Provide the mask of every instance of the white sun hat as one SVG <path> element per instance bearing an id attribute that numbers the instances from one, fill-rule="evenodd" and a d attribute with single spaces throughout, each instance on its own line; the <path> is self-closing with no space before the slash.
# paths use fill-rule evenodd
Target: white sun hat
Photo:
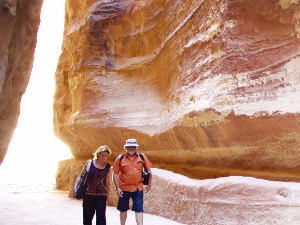
<path id="1" fill-rule="evenodd" d="M 125 147 L 136 146 L 134 147 L 139 146 L 136 140 L 137 139 L 130 138 L 132 139 L 129 139 L 127 140 L 125 145 L 123 146 Z"/>

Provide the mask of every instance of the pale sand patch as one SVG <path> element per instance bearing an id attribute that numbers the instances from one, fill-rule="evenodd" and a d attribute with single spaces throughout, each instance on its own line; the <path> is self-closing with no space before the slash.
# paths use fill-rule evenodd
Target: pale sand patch
<path id="1" fill-rule="evenodd" d="M 82 201 L 68 198 L 66 192 L 60 192 L 49 189 L 49 186 L 43 184 L 34 186 L 27 185 L 5 184 L 1 183 L 0 186 L 0 225 L 18 225 L 22 224 L 27 225 L 78 225 L 82 224 Z M 179 223 L 157 216 L 144 213 L 144 225 L 181 225 Z M 119 225 L 119 211 L 114 207 L 107 207 L 107 225 Z M 131 225 L 135 224 L 134 212 L 128 211 L 127 225 Z M 96 223 L 94 218 L 93 225 Z"/>

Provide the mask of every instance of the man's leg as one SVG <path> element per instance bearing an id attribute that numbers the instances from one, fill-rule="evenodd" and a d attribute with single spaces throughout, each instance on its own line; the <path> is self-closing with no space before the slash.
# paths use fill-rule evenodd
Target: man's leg
<path id="1" fill-rule="evenodd" d="M 135 213 L 135 216 L 137 225 L 143 225 L 143 190 L 139 191 L 140 190 L 136 190 L 132 195 L 133 204 L 132 209 Z"/>
<path id="2" fill-rule="evenodd" d="M 121 225 L 125 225 L 125 224 L 127 217 L 127 211 L 123 212 L 120 212 L 120 223 Z"/>
<path id="3" fill-rule="evenodd" d="M 136 212 L 135 215 L 137 225 L 143 225 L 143 212 Z"/>
<path id="4" fill-rule="evenodd" d="M 117 208 L 120 212 L 120 223 L 121 225 L 125 225 L 125 224 L 127 217 L 127 211 L 129 208 L 129 204 L 130 194 L 131 196 L 130 192 L 123 191 L 123 197 L 119 197 L 119 199 Z"/>

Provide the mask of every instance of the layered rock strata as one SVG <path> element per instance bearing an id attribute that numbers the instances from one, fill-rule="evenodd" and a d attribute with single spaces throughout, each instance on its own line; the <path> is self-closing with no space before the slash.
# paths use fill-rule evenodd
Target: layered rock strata
<path id="1" fill-rule="evenodd" d="M 16 127 L 20 111 L 20 105 L 21 99 L 27 87 L 31 72 L 36 44 L 37 33 L 40 22 L 40 14 L 43 0 L 28 0 L 24 1 L 16 0 L 0 0 L 0 27 L 1 31 L 0 38 L 0 141 L 0 164 L 2 163 L 6 154 L 9 143 Z"/>
<path id="2" fill-rule="evenodd" d="M 99 145 L 106 144 L 113 150 L 112 159 L 122 152 L 123 145 L 126 139 L 133 137 L 141 143 L 140 151 L 145 152 L 157 167 L 168 169 L 196 178 L 207 178 L 232 175 L 240 175 L 253 176 L 270 179 L 296 181 L 300 179 L 299 143 L 300 139 L 300 16 L 300 1 L 284 0 L 232 0 L 210 1 L 188 0 L 184 1 L 166 0 L 159 1 L 149 0 L 145 1 L 131 0 L 89 1 L 67 0 L 63 49 L 56 72 L 56 90 L 54 106 L 54 118 L 55 132 L 70 148 L 76 159 L 90 158 L 92 153 Z"/>

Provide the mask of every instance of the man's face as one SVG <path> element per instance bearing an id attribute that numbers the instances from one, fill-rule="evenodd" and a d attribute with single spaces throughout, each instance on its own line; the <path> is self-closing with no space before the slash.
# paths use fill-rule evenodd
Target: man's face
<path id="1" fill-rule="evenodd" d="M 128 155 L 132 156 L 136 154 L 136 148 L 137 150 L 136 146 L 127 146 L 126 148 L 126 152 L 127 150 Z"/>

